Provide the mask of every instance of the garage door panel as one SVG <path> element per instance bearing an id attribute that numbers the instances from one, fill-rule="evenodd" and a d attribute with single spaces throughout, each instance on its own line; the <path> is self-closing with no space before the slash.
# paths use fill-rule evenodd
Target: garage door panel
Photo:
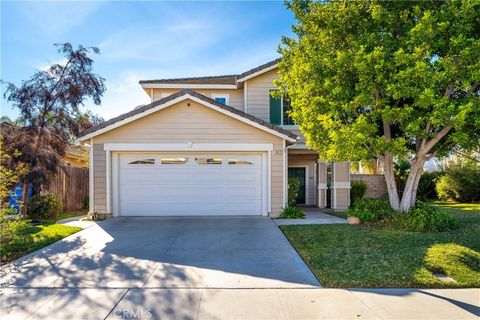
<path id="1" fill-rule="evenodd" d="M 119 178 L 120 190 L 119 194 L 121 215 L 149 216 L 168 215 L 260 215 L 262 208 L 262 180 L 261 155 L 219 155 L 171 154 L 130 154 L 120 155 Z M 171 159 L 181 159 L 187 158 L 191 160 L 183 164 L 167 164 L 160 160 Z M 221 159 L 221 164 L 203 164 L 192 159 L 200 159 L 204 160 L 210 158 Z M 143 163 L 150 161 L 148 165 Z"/>
<path id="2" fill-rule="evenodd" d="M 261 197 L 261 188 L 256 188 L 254 187 L 250 188 L 236 187 L 227 187 L 225 191 L 225 196 L 228 198 L 242 198 L 242 201 L 246 199 L 257 199 Z"/>
<path id="3" fill-rule="evenodd" d="M 137 184 L 144 185 L 155 184 L 158 182 L 157 173 L 154 171 L 150 172 L 137 172 L 125 175 L 123 180 L 121 183 L 125 185 L 132 184 Z"/>

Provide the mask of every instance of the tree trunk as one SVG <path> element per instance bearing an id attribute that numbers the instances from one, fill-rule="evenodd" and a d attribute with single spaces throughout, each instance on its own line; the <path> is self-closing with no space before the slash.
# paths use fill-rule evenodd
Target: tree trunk
<path id="1" fill-rule="evenodd" d="M 20 206 L 20 217 L 25 218 L 27 217 L 27 212 L 28 196 L 30 188 L 31 183 L 26 181 L 23 182 L 22 190 L 22 194 Z"/>
<path id="2" fill-rule="evenodd" d="M 417 195 L 419 182 L 423 173 L 423 165 L 422 168 L 418 171 L 416 176 L 415 179 L 413 188 L 412 193 L 411 206 L 412 208 L 415 204 L 417 199 Z"/>
<path id="3" fill-rule="evenodd" d="M 417 159 L 414 163 L 410 170 L 404 190 L 400 204 L 400 210 L 404 212 L 408 212 L 413 205 L 415 201 L 416 197 L 416 193 L 420 176 L 423 171 L 423 166 L 425 162 L 425 156 L 417 154 Z"/>
<path id="4" fill-rule="evenodd" d="M 398 210 L 400 206 L 398 192 L 394 174 L 393 165 L 393 156 L 390 152 L 386 152 L 384 158 L 384 174 L 386 182 L 389 199 L 390 204 L 393 209 Z"/>

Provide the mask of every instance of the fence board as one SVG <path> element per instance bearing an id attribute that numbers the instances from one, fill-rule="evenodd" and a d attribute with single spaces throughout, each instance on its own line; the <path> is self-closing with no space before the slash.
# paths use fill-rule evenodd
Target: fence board
<path id="1" fill-rule="evenodd" d="M 89 178 L 88 169 L 66 166 L 55 175 L 49 177 L 48 182 L 44 188 L 44 191 L 58 196 L 62 203 L 65 211 L 81 210 L 85 199 L 89 193 Z"/>

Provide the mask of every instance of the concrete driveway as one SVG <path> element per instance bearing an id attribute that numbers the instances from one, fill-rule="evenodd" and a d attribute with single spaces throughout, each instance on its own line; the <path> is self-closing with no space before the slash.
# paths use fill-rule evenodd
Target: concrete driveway
<path id="1" fill-rule="evenodd" d="M 19 260 L 8 268 L 8 274 L 3 274 L 1 282 L 3 287 L 82 288 L 291 288 L 319 286 L 318 282 L 272 220 L 264 217 L 157 217 L 155 218 L 116 218 L 102 222 Z"/>
<path id="2" fill-rule="evenodd" d="M 448 290 L 387 289 L 382 290 L 328 289 L 319 288 L 316 280 L 271 219 L 259 217 L 249 218 L 122 218 L 102 222 L 2 268 L 0 295 L 0 319 L 175 319 L 402 319 L 478 319 L 478 289 Z"/>

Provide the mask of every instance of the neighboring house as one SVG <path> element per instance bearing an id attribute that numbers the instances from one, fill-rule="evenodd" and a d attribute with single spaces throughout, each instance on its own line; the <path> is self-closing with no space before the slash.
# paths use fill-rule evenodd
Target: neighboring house
<path id="1" fill-rule="evenodd" d="M 88 168 L 88 155 L 89 149 L 86 147 L 82 145 L 73 145 L 68 148 L 64 157 L 65 164 L 71 166 L 71 167 L 82 168 Z"/>
<path id="2" fill-rule="evenodd" d="M 91 146 L 90 161 L 90 210 L 115 216 L 180 215 L 260 215 L 279 216 L 287 201 L 287 189 L 288 177 L 301 177 L 302 184 L 297 203 L 325 207 L 327 192 L 327 163 L 318 159 L 318 154 L 305 146 L 305 139 L 287 113 L 290 107 L 288 99 L 274 99 L 270 94 L 275 88 L 273 81 L 278 78 L 277 69 L 278 59 L 238 75 L 233 75 L 140 81 L 141 86 L 151 98 L 152 103 L 138 107 L 129 112 L 86 130 L 79 137 L 80 141 Z M 332 190 L 332 209 L 348 208 L 350 183 L 348 162 L 333 163 L 330 183 Z"/>

